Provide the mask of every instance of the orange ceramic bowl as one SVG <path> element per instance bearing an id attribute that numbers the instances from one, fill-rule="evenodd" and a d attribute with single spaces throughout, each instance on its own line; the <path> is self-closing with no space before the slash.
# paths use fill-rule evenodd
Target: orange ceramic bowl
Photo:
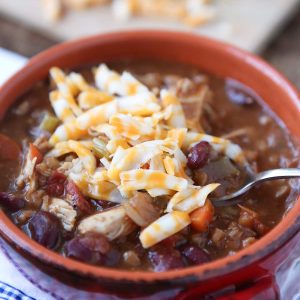
<path id="1" fill-rule="evenodd" d="M 123 59 L 157 59 L 170 61 L 174 63 L 185 63 L 216 75 L 233 78 L 252 88 L 271 108 L 284 122 L 292 135 L 296 138 L 300 138 L 300 101 L 298 92 L 288 80 L 260 58 L 234 47 L 196 35 L 175 32 L 159 31 L 136 31 L 113 33 L 90 37 L 58 45 L 34 57 L 26 66 L 3 85 L 0 91 L 0 116 L 3 117 L 11 104 L 21 95 L 32 87 L 37 81 L 47 78 L 50 66 L 57 66 L 70 69 L 83 65 L 100 63 Z M 111 269 L 89 265 L 67 258 L 45 248 L 29 238 L 0 210 L 0 231 L 2 236 L 24 254 L 38 262 L 40 266 L 53 270 L 60 269 L 67 271 L 59 273 L 82 278 L 89 278 L 100 283 L 100 286 L 109 287 L 113 286 L 115 290 L 135 287 L 135 291 L 146 291 L 155 288 L 159 289 L 173 286 L 200 285 L 204 292 L 225 286 L 233 282 L 238 283 L 263 273 L 262 263 L 268 256 L 279 257 L 281 248 L 300 230 L 300 202 L 298 198 L 293 207 L 278 225 L 256 243 L 232 256 L 227 257 L 202 265 L 160 273 Z"/>

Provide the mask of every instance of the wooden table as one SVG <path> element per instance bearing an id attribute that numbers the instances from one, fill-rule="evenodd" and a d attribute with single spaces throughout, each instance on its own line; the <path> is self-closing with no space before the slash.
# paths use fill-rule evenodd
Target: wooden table
<path id="1" fill-rule="evenodd" d="M 262 54 L 262 56 L 288 77 L 300 90 L 300 11 L 298 11 L 287 25 L 274 39 L 267 49 Z M 30 57 L 43 50 L 55 44 L 55 40 L 20 24 L 0 15 L 0 47 L 6 48 L 21 54 L 25 56 Z"/>

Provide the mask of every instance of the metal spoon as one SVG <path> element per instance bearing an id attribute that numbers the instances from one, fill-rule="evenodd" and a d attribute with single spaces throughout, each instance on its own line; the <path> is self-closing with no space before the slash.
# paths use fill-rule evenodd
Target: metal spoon
<path id="1" fill-rule="evenodd" d="M 236 191 L 232 193 L 219 198 L 215 198 L 211 200 L 215 206 L 226 206 L 235 204 L 241 201 L 241 199 L 236 199 L 241 196 L 247 192 L 252 188 L 259 183 L 270 180 L 279 179 L 296 178 L 300 178 L 300 168 L 283 168 L 281 169 L 274 169 L 262 172 L 257 174 L 251 178 L 243 187 Z"/>

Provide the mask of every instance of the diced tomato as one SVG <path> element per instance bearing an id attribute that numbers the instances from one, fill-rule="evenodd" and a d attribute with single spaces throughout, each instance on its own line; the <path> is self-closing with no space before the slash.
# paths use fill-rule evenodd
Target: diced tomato
<path id="1" fill-rule="evenodd" d="M 211 202 L 207 199 L 204 205 L 205 206 L 200 207 L 192 212 L 190 215 L 191 219 L 191 224 L 192 228 L 200 232 L 204 232 L 208 230 L 208 226 L 211 221 L 212 221 L 214 214 L 214 207 Z"/>
<path id="2" fill-rule="evenodd" d="M 36 157 L 36 163 L 38 164 L 43 161 L 43 156 L 41 152 L 39 150 L 34 144 L 30 143 L 29 146 L 29 151 L 31 160 L 32 159 Z"/>
<path id="3" fill-rule="evenodd" d="M 140 168 L 145 169 L 149 169 L 150 168 L 150 164 L 148 162 L 146 163 Z"/>
<path id="4" fill-rule="evenodd" d="M 18 159 L 20 156 L 21 150 L 19 145 L 13 140 L 7 136 L 3 134 L 0 134 L 0 159 L 5 160 L 18 160 Z"/>

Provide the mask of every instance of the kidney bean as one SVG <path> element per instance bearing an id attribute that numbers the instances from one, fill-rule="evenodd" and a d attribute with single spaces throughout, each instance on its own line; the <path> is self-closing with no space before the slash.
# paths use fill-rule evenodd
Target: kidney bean
<path id="1" fill-rule="evenodd" d="M 105 264 L 105 265 L 110 267 L 117 266 L 121 258 L 121 253 L 117 249 L 113 248 L 106 254 L 104 262 Z"/>
<path id="2" fill-rule="evenodd" d="M 53 249 L 57 246 L 60 239 L 61 233 L 63 229 L 60 220 L 54 215 L 48 212 L 44 211 L 38 211 L 29 221 L 28 227 L 31 234 L 31 236 L 34 240 L 48 248 Z"/>
<path id="3" fill-rule="evenodd" d="M 134 251 L 136 252 L 139 257 L 140 257 L 144 256 L 147 250 L 143 247 L 139 240 L 138 241 L 135 245 L 134 247 Z"/>
<path id="4" fill-rule="evenodd" d="M 0 204 L 4 207 L 13 212 L 17 211 L 23 208 L 24 208 L 26 202 L 25 202 L 24 198 L 18 197 L 10 193 L 6 192 L 0 192 Z"/>
<path id="5" fill-rule="evenodd" d="M 197 169 L 202 167 L 207 163 L 209 156 L 210 151 L 210 147 L 209 143 L 205 141 L 202 141 L 195 145 L 191 148 L 187 158 L 187 164 L 190 169 Z"/>
<path id="6" fill-rule="evenodd" d="M 108 254 L 111 248 L 110 244 L 106 237 L 98 233 L 90 232 L 83 235 L 74 238 L 65 244 L 65 252 L 66 256 L 82 261 L 94 264 L 104 264 L 106 254 Z"/>
<path id="7" fill-rule="evenodd" d="M 188 261 L 194 265 L 197 265 L 205 263 L 210 261 L 210 257 L 209 256 L 205 251 L 198 247 L 190 244 L 191 245 L 187 245 L 181 248 L 181 251 L 182 255 L 186 257 Z"/>
<path id="8" fill-rule="evenodd" d="M 71 198 L 71 201 L 76 209 L 77 209 L 79 213 L 84 214 L 91 214 L 92 212 L 92 208 L 90 204 L 85 198 L 80 191 L 74 182 L 69 180 L 67 183 L 66 187 L 66 191 L 67 195 Z"/>
<path id="9" fill-rule="evenodd" d="M 160 244 L 166 247 L 175 248 L 180 246 L 186 243 L 187 242 L 186 238 L 183 234 L 177 233 L 163 240 Z"/>
<path id="10" fill-rule="evenodd" d="M 169 270 L 182 268 L 185 266 L 184 261 L 181 255 L 180 256 L 180 252 L 173 248 L 158 246 L 159 247 L 155 247 L 149 251 L 148 256 L 151 263 L 155 272 L 160 272 Z"/>
<path id="11" fill-rule="evenodd" d="M 50 177 L 48 179 L 44 188 L 46 192 L 49 196 L 56 197 L 61 197 L 64 193 L 66 177 L 65 175 L 57 171 L 54 171 Z"/>

